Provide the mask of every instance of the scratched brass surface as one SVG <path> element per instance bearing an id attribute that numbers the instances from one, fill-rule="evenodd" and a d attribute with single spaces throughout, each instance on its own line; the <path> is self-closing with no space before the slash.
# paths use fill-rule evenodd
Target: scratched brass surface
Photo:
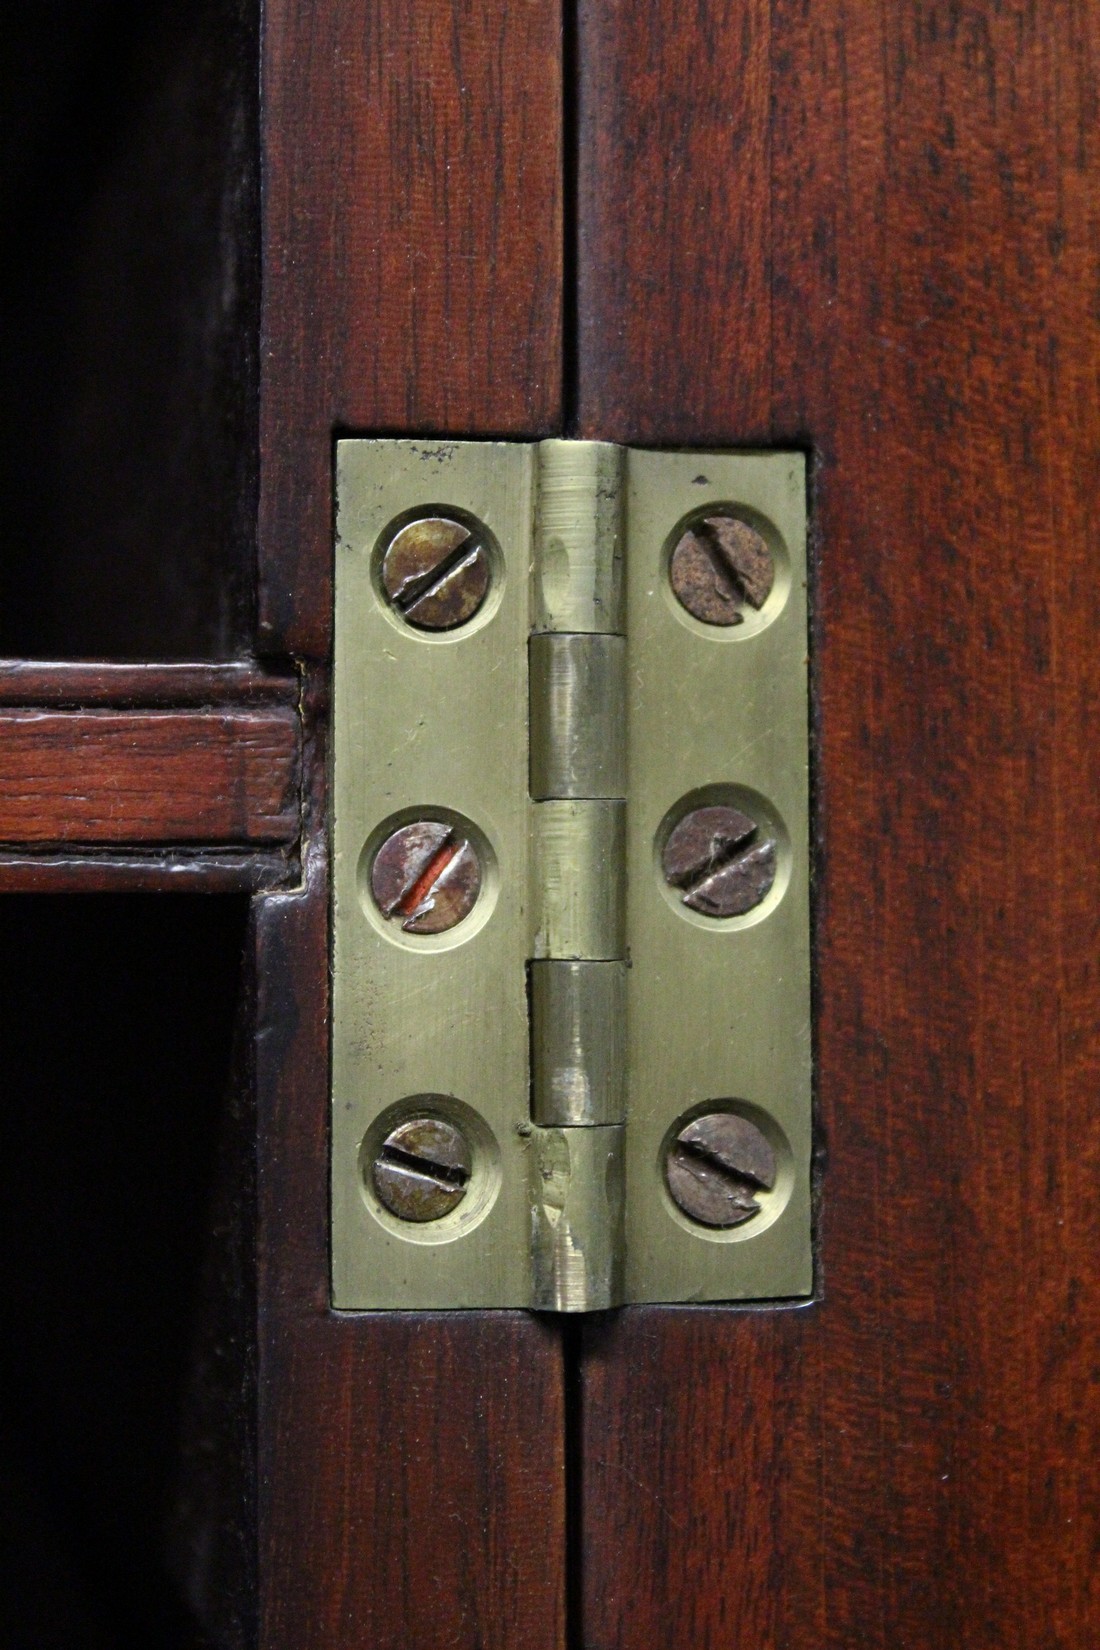
<path id="1" fill-rule="evenodd" d="M 531 898 L 534 927 L 531 957 L 613 959 L 625 956 L 625 801 L 618 799 L 544 801 L 533 807 L 532 882 Z"/>
<path id="2" fill-rule="evenodd" d="M 627 903 L 629 1064 L 626 1142 L 626 1300 L 678 1301 L 800 1296 L 812 1289 L 810 1222 L 811 1098 L 806 527 L 806 469 L 802 455 L 631 452 L 627 451 L 626 554 L 628 661 Z M 719 1232 L 690 1223 L 669 1198 L 662 1172 L 664 1143 L 682 1114 L 709 1110 L 722 1099 L 758 1122 L 776 1149 L 779 1170 L 775 1190 L 760 1193 L 761 1213 L 742 1226 Z M 659 848 L 687 798 L 740 804 L 778 839 L 779 871 L 772 891 L 755 911 L 725 921 L 688 912 L 660 875 Z M 665 572 L 683 523 L 723 504 L 743 511 L 769 542 L 777 568 L 772 592 L 762 609 L 731 629 L 702 625 L 678 606 Z"/>
<path id="3" fill-rule="evenodd" d="M 532 1305 L 535 1309 L 562 1312 L 605 1310 L 622 1302 L 623 1126 L 617 1125 L 590 1127 L 535 1127 L 532 1137 Z"/>
<path id="4" fill-rule="evenodd" d="M 333 1302 L 341 1308 L 523 1306 L 576 1311 L 624 1301 L 728 1300 L 803 1296 L 811 1289 L 810 1194 L 809 842 L 805 470 L 801 455 L 583 451 L 571 476 L 565 444 L 347 440 L 338 444 L 334 735 Z M 626 1127 L 540 1128 L 532 1122 L 527 977 L 531 958 L 627 959 L 625 1005 L 594 1052 L 595 1065 L 622 1046 Z M 466 628 L 448 633 L 417 632 L 388 607 L 377 573 L 385 532 L 418 508 L 452 512 L 487 529 L 494 578 L 486 603 Z M 665 1143 L 678 1124 L 721 1103 L 755 1120 L 774 1145 L 779 1172 L 756 1217 L 731 1231 L 695 1227 L 670 1200 L 662 1170 Z M 368 881 L 372 851 L 392 827 L 419 817 L 455 820 L 482 855 L 483 889 L 471 916 L 447 934 L 411 936 L 374 906 Z M 726 801 L 749 813 L 779 849 L 776 883 L 756 911 L 723 922 L 686 909 L 660 873 L 662 843 L 687 806 Z M 667 582 L 667 561 L 686 524 L 724 506 L 742 514 L 766 537 L 776 564 L 774 588 L 761 609 L 730 628 L 705 627 L 680 608 Z M 388 1128 L 413 1111 L 453 1120 L 469 1140 L 474 1171 L 465 1197 L 443 1220 L 408 1227 L 384 1210 L 370 1192 L 370 1164 Z M 608 729 L 617 786 L 625 750 L 625 804 L 585 799 L 615 791 L 598 772 L 573 801 L 532 801 L 529 786 L 529 669 L 534 668 L 534 708 L 592 700 L 584 715 L 550 717 L 577 735 L 580 765 L 594 761 L 583 728 Z M 602 661 L 607 699 L 591 689 L 589 662 L 609 649 L 597 632 L 618 599 L 606 557 L 623 549 L 625 668 Z M 535 794 L 553 792 L 573 758 L 536 726 Z M 600 1015 L 577 1012 L 577 1049 L 600 1039 Z M 581 639 L 529 635 L 556 622 L 590 631 Z M 583 541 L 585 508 L 604 549 L 602 562 Z M 538 570 L 538 546 L 554 539 L 551 580 Z M 557 1028 L 546 1043 L 558 1059 L 569 1041 Z M 551 473 L 538 515 L 540 463 Z"/>
<path id="5" fill-rule="evenodd" d="M 334 938 L 332 1168 L 334 1304 L 341 1307 L 523 1306 L 530 1300 L 529 1098 L 527 1003 L 528 909 L 527 658 L 534 451 L 518 444 L 363 440 L 338 444 L 334 720 Z M 390 610 L 378 582 L 378 546 L 388 525 L 407 511 L 435 504 L 482 522 L 493 537 L 493 585 L 472 623 L 454 632 L 417 632 Z M 472 915 L 450 932 L 431 937 L 408 936 L 376 911 L 365 876 L 372 844 L 390 821 L 453 814 L 471 822 L 484 858 L 482 892 Z M 470 1134 L 475 1173 L 467 1196 L 445 1219 L 415 1227 L 391 1217 L 371 1192 L 368 1169 L 375 1142 L 418 1094 Z"/>
<path id="6" fill-rule="evenodd" d="M 531 709 L 531 790 L 535 799 L 581 799 L 622 797 L 625 789 L 625 726 L 623 711 L 625 688 L 626 642 L 620 634 L 534 634 L 530 643 Z"/>
<path id="7" fill-rule="evenodd" d="M 625 999 L 627 970 L 623 962 L 544 960 L 533 962 L 530 969 L 530 1005 L 534 1076 L 531 1105 L 534 1121 L 540 1125 L 585 1126 L 622 1123 L 625 1119 L 625 1089 L 627 1065 Z"/>

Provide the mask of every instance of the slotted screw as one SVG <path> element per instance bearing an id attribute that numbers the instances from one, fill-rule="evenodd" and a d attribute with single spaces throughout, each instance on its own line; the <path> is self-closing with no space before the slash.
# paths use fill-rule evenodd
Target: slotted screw
<path id="1" fill-rule="evenodd" d="M 759 1127 L 736 1113 L 716 1112 L 699 1117 L 680 1129 L 669 1147 L 665 1165 L 666 1181 L 670 1194 L 683 1213 L 699 1223 L 714 1228 L 730 1228 L 747 1222 L 760 1213 L 757 1192 L 774 1188 L 776 1174 L 775 1153 Z"/>
<path id="2" fill-rule="evenodd" d="M 762 832 L 756 821 L 730 805 L 698 807 L 684 816 L 673 829 L 662 851 L 662 867 L 668 885 L 683 889 L 682 904 L 707 916 L 726 918 L 744 914 L 760 904 L 774 884 L 777 864 L 776 840 Z"/>
<path id="3" fill-rule="evenodd" d="M 405 1221 L 421 1223 L 437 1220 L 452 1211 L 465 1197 L 471 1173 L 470 1150 L 461 1132 L 450 1122 L 431 1117 L 417 1117 L 405 1121 L 387 1134 L 372 1165 L 372 1182 L 379 1199 L 392 1214 Z"/>
<path id="4" fill-rule="evenodd" d="M 469 622 L 485 600 L 490 580 L 490 563 L 486 548 L 469 528 L 458 521 L 440 516 L 427 516 L 411 522 L 397 532 L 384 553 L 381 570 L 382 585 L 394 609 L 410 624 L 421 629 L 448 630 Z"/>
<path id="5" fill-rule="evenodd" d="M 709 625 L 729 627 L 743 622 L 745 606 L 759 611 L 770 593 L 774 582 L 774 561 L 763 536 L 743 520 L 729 515 L 716 514 L 697 522 L 682 535 L 673 552 L 669 569 L 672 587 L 682 606 L 698 620 Z"/>
<path id="6" fill-rule="evenodd" d="M 378 848 L 371 867 L 371 886 L 374 899 L 384 915 L 412 934 L 436 934 L 449 930 L 471 912 L 481 887 L 481 866 L 473 845 L 457 826 L 444 821 L 421 820 L 396 829 Z"/>

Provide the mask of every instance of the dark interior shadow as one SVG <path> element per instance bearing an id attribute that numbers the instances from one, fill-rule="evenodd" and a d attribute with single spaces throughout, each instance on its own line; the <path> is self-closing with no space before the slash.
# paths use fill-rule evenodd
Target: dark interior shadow
<path id="1" fill-rule="evenodd" d="M 0 1041 L 5 1079 L 0 1128 L 0 1233 L 5 1295 L 0 1353 L 0 1499 L 5 1575 L 0 1591 L 0 1643 L 8 1650 L 128 1650 L 131 1645 L 193 1650 L 205 1642 L 179 1599 L 164 1556 L 180 1451 L 181 1413 L 197 1323 L 199 1285 L 208 1239 L 215 1158 L 231 1060 L 247 902 L 230 896 L 8 896 L 0 900 Z"/>
<path id="2" fill-rule="evenodd" d="M 255 504 L 258 289 L 258 0 L 64 0 L 10 9 L 0 72 L 0 217 L 7 235 L 0 276 L 4 363 L 0 391 L 0 459 L 4 544 L 0 578 L 0 655 L 11 657 L 219 658 L 246 651 L 250 630 Z"/>

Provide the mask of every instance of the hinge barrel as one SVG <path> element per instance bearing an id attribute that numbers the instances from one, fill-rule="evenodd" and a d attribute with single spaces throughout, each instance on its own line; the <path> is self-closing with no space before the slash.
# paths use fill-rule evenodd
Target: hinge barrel
<path id="1" fill-rule="evenodd" d="M 544 801 L 533 807 L 533 958 L 613 960 L 625 956 L 625 802 L 620 798 Z"/>
<path id="2" fill-rule="evenodd" d="M 533 609 L 533 632 L 623 634 L 624 625 L 624 596 L 622 572 L 622 503 L 623 449 L 609 443 L 548 440 L 539 443 Z"/>
<path id="3" fill-rule="evenodd" d="M 592 633 L 570 634 L 549 633 L 532 635 L 530 646 L 530 687 L 531 795 L 536 800 L 624 797 L 626 792 L 625 691 L 626 642 L 624 636 Z"/>
<path id="4" fill-rule="evenodd" d="M 532 1306 L 537 1310 L 568 1312 L 605 1310 L 622 1302 L 622 1262 L 624 1129 L 620 1126 L 586 1127 L 537 1128 L 533 1131 L 532 1174 L 533 1213 L 532 1232 Z"/>
<path id="5" fill-rule="evenodd" d="M 573 1127 L 623 1123 L 625 1119 L 626 1003 L 626 967 L 621 961 L 535 961 L 530 966 L 532 1035 L 533 1119 L 536 1123 Z"/>
<path id="6" fill-rule="evenodd" d="M 530 644 L 530 789 L 533 802 L 536 933 L 530 980 L 533 1158 L 532 1282 L 534 1307 L 558 1311 L 604 1310 L 621 1299 L 626 1040 L 625 1021 L 625 638 L 622 632 L 621 453 L 603 443 L 541 443 L 534 559 L 534 631 Z"/>

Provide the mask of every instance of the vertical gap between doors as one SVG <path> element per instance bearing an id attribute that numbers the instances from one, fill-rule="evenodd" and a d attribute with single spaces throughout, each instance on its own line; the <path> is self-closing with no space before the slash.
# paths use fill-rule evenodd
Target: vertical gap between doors
<path id="1" fill-rule="evenodd" d="M 579 326 L 578 253 L 579 225 L 578 200 L 580 140 L 579 126 L 580 104 L 578 30 L 578 0 L 562 0 L 562 348 L 562 434 L 569 438 L 577 436 L 579 425 Z"/>
<path id="2" fill-rule="evenodd" d="M 579 0 L 562 0 L 562 374 L 562 434 L 569 439 L 578 437 L 580 416 L 579 227 L 580 106 Z M 586 1334 L 584 1320 L 565 1316 L 561 1321 L 564 1408 L 565 1538 L 565 1650 L 585 1650 L 584 1614 L 583 1427 L 583 1360 Z"/>
<path id="3" fill-rule="evenodd" d="M 583 1363 L 585 1328 L 584 1319 L 565 1316 L 562 1320 L 563 1385 L 565 1422 L 564 1445 L 565 1497 L 565 1650 L 585 1650 L 584 1624 L 583 1519 Z"/>

